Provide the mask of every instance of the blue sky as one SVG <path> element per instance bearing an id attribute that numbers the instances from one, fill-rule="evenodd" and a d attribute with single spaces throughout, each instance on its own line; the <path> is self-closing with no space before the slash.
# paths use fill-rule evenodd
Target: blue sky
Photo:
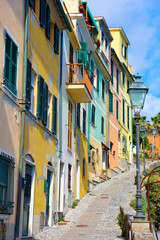
<path id="1" fill-rule="evenodd" d="M 148 88 L 149 86 L 149 92 L 146 98 L 144 110 L 141 113 L 141 115 L 146 115 L 149 121 L 151 116 L 155 116 L 160 110 L 160 0 L 106 0 L 87 0 L 89 6 L 94 16 L 104 16 L 107 23 L 109 27 L 123 27 L 124 30 L 130 42 L 128 53 L 129 64 L 133 66 L 133 73 L 135 74 L 138 72 L 142 77 L 142 82 L 143 80 Z"/>

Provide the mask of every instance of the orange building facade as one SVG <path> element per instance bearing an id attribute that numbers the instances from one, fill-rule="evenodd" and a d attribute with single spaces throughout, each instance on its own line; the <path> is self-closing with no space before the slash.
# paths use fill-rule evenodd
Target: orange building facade
<path id="1" fill-rule="evenodd" d="M 148 154 L 150 158 L 157 159 L 160 157 L 160 135 L 159 131 L 160 129 L 158 126 L 157 128 L 157 132 L 155 136 L 153 137 L 152 131 L 151 129 L 147 132 L 147 136 L 149 140 L 149 143 L 152 144 L 153 144 L 153 150 L 148 151 Z"/>

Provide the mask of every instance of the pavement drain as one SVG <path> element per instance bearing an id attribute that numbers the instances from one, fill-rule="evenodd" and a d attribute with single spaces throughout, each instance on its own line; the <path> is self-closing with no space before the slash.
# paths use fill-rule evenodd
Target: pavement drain
<path id="1" fill-rule="evenodd" d="M 88 227 L 88 225 L 76 225 L 77 228 L 86 227 Z"/>

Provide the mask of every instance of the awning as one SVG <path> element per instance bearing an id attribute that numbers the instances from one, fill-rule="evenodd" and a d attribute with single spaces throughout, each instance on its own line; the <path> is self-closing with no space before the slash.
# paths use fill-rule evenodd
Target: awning
<path id="1" fill-rule="evenodd" d="M 107 145 L 106 145 L 102 142 L 101 142 L 102 146 L 102 150 L 103 149 L 106 151 L 110 150 L 109 146 L 108 148 Z"/>

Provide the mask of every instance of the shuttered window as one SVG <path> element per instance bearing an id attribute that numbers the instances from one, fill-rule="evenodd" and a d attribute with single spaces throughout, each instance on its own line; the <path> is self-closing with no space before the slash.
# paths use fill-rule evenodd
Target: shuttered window
<path id="1" fill-rule="evenodd" d="M 129 110 L 129 106 L 127 106 L 127 123 L 128 131 L 130 128 L 130 117 Z"/>
<path id="2" fill-rule="evenodd" d="M 125 73 L 123 71 L 122 75 L 123 87 L 125 84 Z"/>
<path id="3" fill-rule="evenodd" d="M 127 90 L 129 87 L 129 80 L 127 78 Z"/>
<path id="4" fill-rule="evenodd" d="M 46 29 L 46 11 L 47 13 L 46 8 L 46 0 L 40 0 L 40 23 L 43 28 Z"/>
<path id="5" fill-rule="evenodd" d="M 71 190 L 71 174 L 72 168 L 71 164 L 68 164 L 68 189 Z"/>
<path id="6" fill-rule="evenodd" d="M 83 109 L 83 134 L 86 135 L 86 111 L 87 110 Z"/>
<path id="7" fill-rule="evenodd" d="M 92 59 L 91 62 L 91 83 L 94 84 L 94 63 Z"/>
<path id="8" fill-rule="evenodd" d="M 99 93 L 99 71 L 97 67 L 97 90 Z"/>
<path id="9" fill-rule="evenodd" d="M 53 95 L 52 106 L 52 133 L 56 135 L 57 131 L 57 99 L 55 95 Z"/>
<path id="10" fill-rule="evenodd" d="M 123 104 L 122 108 L 123 114 L 123 123 L 125 126 L 125 100 L 123 98 L 122 104 Z"/>
<path id="11" fill-rule="evenodd" d="M 50 10 L 49 5 L 47 5 L 46 14 L 46 35 L 49 40 L 50 38 Z"/>
<path id="12" fill-rule="evenodd" d="M 111 58 L 111 83 L 113 86 L 113 72 L 114 74 L 113 70 L 114 72 L 113 60 Z"/>
<path id="13" fill-rule="evenodd" d="M 68 147 L 71 151 L 72 147 L 72 104 L 70 100 L 68 102 Z"/>
<path id="14" fill-rule="evenodd" d="M 109 110 L 112 114 L 113 112 L 113 94 L 109 89 Z"/>
<path id="15" fill-rule="evenodd" d="M 104 117 L 102 115 L 101 120 L 101 133 L 104 134 Z"/>
<path id="16" fill-rule="evenodd" d="M 59 29 L 55 23 L 54 28 L 54 50 L 56 54 L 59 54 Z"/>
<path id="17" fill-rule="evenodd" d="M 87 67 L 87 43 L 85 42 L 80 41 L 81 46 L 81 50 L 78 51 L 78 63 L 84 63 L 85 67 Z"/>
<path id="18" fill-rule="evenodd" d="M 32 65 L 30 61 L 29 60 L 28 58 L 27 60 L 27 70 L 26 85 L 26 108 L 30 109 L 31 103 L 30 105 L 31 101 L 31 83 L 32 69 Z"/>
<path id="19" fill-rule="evenodd" d="M 34 0 L 29 0 L 29 4 L 33 9 Z"/>
<path id="20" fill-rule="evenodd" d="M 117 99 L 116 102 L 116 119 L 119 120 L 119 103 Z"/>
<path id="21" fill-rule="evenodd" d="M 80 103 L 78 103 L 77 106 L 77 125 L 80 129 Z"/>
<path id="22" fill-rule="evenodd" d="M 48 86 L 44 81 L 44 98 L 43 102 L 44 104 L 44 108 L 43 121 L 44 125 L 47 125 L 48 111 Z"/>
<path id="23" fill-rule="evenodd" d="M 7 33 L 6 32 L 5 45 L 5 58 L 4 75 L 4 83 L 7 88 L 14 94 L 16 95 L 17 94 L 16 85 L 17 67 L 17 57 L 18 49 L 16 45 Z"/>
<path id="24" fill-rule="evenodd" d="M 102 99 L 105 100 L 105 82 L 103 78 L 102 81 Z"/>
<path id="25" fill-rule="evenodd" d="M 85 177 L 85 159 L 83 157 L 83 177 Z"/>
<path id="26" fill-rule="evenodd" d="M 39 119 L 43 120 L 44 104 L 44 80 L 39 74 L 38 81 L 38 107 L 37 114 Z"/>
<path id="27" fill-rule="evenodd" d="M 116 88 L 118 94 L 119 92 L 119 72 L 117 68 L 116 72 L 116 76 L 117 84 L 117 90 Z"/>
<path id="28" fill-rule="evenodd" d="M 92 105 L 92 110 L 91 123 L 95 125 L 95 107 L 96 106 Z"/>

